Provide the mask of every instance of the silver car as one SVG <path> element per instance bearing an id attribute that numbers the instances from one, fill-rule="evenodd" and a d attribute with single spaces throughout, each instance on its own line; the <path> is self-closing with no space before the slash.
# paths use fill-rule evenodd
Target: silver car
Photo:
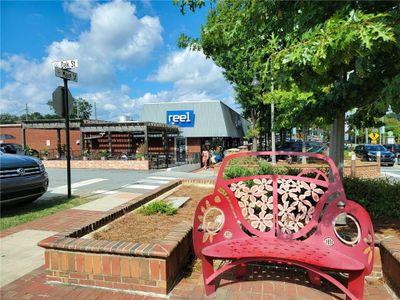
<path id="1" fill-rule="evenodd" d="M 6 154 L 0 151 L 0 205 L 6 205 L 21 202 L 29 202 L 35 200 L 44 194 L 47 190 L 49 181 L 47 173 L 41 160 L 34 157 L 22 155 L 10 154 Z"/>

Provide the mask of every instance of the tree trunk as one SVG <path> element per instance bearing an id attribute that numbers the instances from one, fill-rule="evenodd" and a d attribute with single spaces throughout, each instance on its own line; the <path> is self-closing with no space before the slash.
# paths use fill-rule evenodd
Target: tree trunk
<path id="1" fill-rule="evenodd" d="M 307 134 L 307 128 L 304 124 L 302 127 L 303 138 L 302 141 L 302 152 L 306 152 L 306 148 Z M 302 164 L 307 164 L 307 158 L 308 157 L 304 156 L 302 158 Z"/>
<path id="2" fill-rule="evenodd" d="M 341 113 L 334 121 L 331 127 L 331 137 L 330 142 L 329 155 L 333 160 L 339 170 L 340 176 L 343 177 L 344 161 L 344 138 L 345 118 L 345 114 Z"/>
<path id="3" fill-rule="evenodd" d="M 257 151 L 257 145 L 258 141 L 257 137 L 253 137 L 252 140 L 252 151 Z"/>
<path id="4" fill-rule="evenodd" d="M 255 128 L 256 128 L 257 122 L 257 111 L 254 109 L 252 109 L 251 112 L 251 120 L 254 127 Z M 252 148 L 251 146 L 252 151 L 257 151 L 257 148 L 258 140 L 257 136 L 253 136 L 252 139 Z"/>

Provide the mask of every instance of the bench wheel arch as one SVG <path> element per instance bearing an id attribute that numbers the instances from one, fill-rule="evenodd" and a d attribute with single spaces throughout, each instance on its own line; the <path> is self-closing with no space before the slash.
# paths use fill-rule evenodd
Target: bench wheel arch
<path id="1" fill-rule="evenodd" d="M 229 197 L 217 191 L 212 194 L 205 196 L 199 203 L 195 211 L 193 229 L 193 240 L 195 255 L 200 258 L 202 257 L 201 250 L 205 247 L 223 240 L 238 238 L 246 236 L 241 229 L 239 224 L 230 207 L 230 204 L 226 197 Z"/>
<path id="2" fill-rule="evenodd" d="M 340 197 L 328 204 L 324 217 L 324 222 L 319 224 L 319 229 L 323 238 L 323 243 L 328 246 L 332 246 L 338 249 L 342 252 L 362 262 L 365 266 L 366 274 L 369 274 L 373 269 L 374 247 L 375 249 L 374 232 L 372 222 L 366 210 L 359 204 L 353 201 Z M 345 216 L 349 221 L 354 223 L 357 230 L 357 237 L 350 241 L 340 236 L 339 232 L 336 230 L 337 220 L 339 220 L 341 216 Z"/>

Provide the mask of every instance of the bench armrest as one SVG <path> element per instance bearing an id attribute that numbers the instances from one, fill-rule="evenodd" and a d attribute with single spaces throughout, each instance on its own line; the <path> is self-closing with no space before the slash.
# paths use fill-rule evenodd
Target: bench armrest
<path id="1" fill-rule="evenodd" d="M 201 252 L 203 248 L 220 241 L 236 238 L 245 237 L 247 236 L 242 230 L 232 210 L 229 198 L 226 193 L 214 192 L 213 194 L 205 196 L 199 203 L 195 211 L 193 227 L 193 240 L 194 250 L 197 257 L 201 258 L 202 256 Z"/>

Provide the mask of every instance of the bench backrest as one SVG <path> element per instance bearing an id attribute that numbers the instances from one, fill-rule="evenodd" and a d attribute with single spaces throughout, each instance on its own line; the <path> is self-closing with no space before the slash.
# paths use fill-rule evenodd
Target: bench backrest
<path id="1" fill-rule="evenodd" d="M 303 155 L 323 163 L 324 165 L 319 164 L 320 170 L 313 167 L 304 169 L 297 174 L 290 175 L 268 174 L 253 175 L 235 178 L 224 178 L 225 171 L 230 168 L 230 162 L 237 161 L 244 157 L 270 157 L 273 152 L 246 152 L 227 156 L 221 165 L 218 175 L 215 188 L 215 192 L 227 193 L 235 215 L 245 229 L 253 235 L 296 239 L 307 235 L 319 221 L 319 217 L 326 204 L 327 200 L 339 193 L 344 195 L 344 191 L 338 170 L 332 160 L 328 157 L 317 154 L 289 152 L 276 152 L 276 155 L 289 155 L 298 156 Z"/>

